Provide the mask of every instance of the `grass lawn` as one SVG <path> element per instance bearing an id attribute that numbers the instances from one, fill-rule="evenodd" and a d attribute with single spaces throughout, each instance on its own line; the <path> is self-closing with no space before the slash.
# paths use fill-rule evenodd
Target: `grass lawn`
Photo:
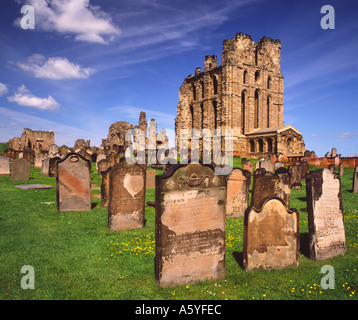
<path id="1" fill-rule="evenodd" d="M 226 222 L 226 278 L 221 281 L 204 281 L 190 285 L 163 289 L 156 285 L 154 275 L 155 229 L 155 210 L 151 207 L 146 207 L 146 228 L 128 231 L 110 232 L 107 227 L 107 208 L 101 208 L 100 199 L 91 199 L 96 206 L 89 212 L 58 212 L 56 208 L 55 178 L 42 177 L 40 170 L 31 166 L 30 181 L 11 181 L 9 177 L 0 177 L 0 300 L 35 299 L 150 299 L 166 300 L 175 299 L 203 300 L 270 299 L 337 299 L 358 300 L 358 194 L 351 194 L 353 169 L 346 168 L 342 179 L 343 206 L 347 241 L 347 250 L 346 254 L 324 261 L 312 261 L 307 256 L 305 241 L 308 231 L 305 188 L 291 192 L 291 207 L 299 210 L 300 218 L 300 229 L 302 242 L 298 268 L 294 268 L 246 273 L 239 265 L 243 242 L 243 218 L 237 219 L 229 218 Z M 23 290 L 20 285 L 22 277 L 21 268 L 25 265 L 31 265 L 35 272 L 35 290 Z M 320 283 L 323 276 L 320 272 L 323 265 L 333 266 L 335 273 L 335 289 L 322 289 Z M 41 190 L 25 190 L 14 188 L 16 184 L 36 183 L 52 185 L 53 189 Z M 99 186 L 100 179 L 93 163 L 92 183 Z M 146 201 L 155 199 L 154 189 L 147 189 Z M 240 159 L 235 159 L 234 165 L 241 168 Z M 93 193 L 101 192 L 96 189 Z"/>

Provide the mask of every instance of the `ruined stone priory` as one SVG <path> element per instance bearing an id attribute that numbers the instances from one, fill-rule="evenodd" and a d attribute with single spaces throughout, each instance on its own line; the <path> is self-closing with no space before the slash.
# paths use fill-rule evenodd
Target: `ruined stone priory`
<path id="1" fill-rule="evenodd" d="M 195 129 L 199 131 L 203 129 L 221 129 L 224 136 L 225 129 L 233 129 L 233 143 L 234 155 L 243 157 L 256 158 L 272 155 L 303 156 L 305 149 L 305 145 L 301 132 L 290 125 L 284 125 L 283 112 L 284 77 L 281 73 L 280 65 L 281 55 L 281 41 L 264 37 L 257 43 L 252 40 L 250 35 L 237 33 L 235 38 L 224 40 L 220 66 L 217 62 L 217 55 L 211 55 L 205 56 L 203 72 L 200 66 L 196 68 L 195 73 L 186 77 L 179 90 L 179 99 L 175 121 L 176 140 L 179 151 L 180 129 Z"/>

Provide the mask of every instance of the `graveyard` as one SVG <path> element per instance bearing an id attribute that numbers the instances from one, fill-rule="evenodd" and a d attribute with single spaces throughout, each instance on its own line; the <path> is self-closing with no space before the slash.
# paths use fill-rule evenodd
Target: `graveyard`
<path id="1" fill-rule="evenodd" d="M 354 168 L 347 167 L 339 178 L 342 197 L 346 251 L 337 244 L 333 256 L 323 250 L 323 257 L 313 257 L 309 245 L 309 220 L 314 218 L 320 197 L 308 192 L 317 179 L 327 179 L 327 171 L 322 178 L 312 174 L 307 187 L 305 180 L 296 181 L 289 194 L 282 187 L 282 196 L 290 206 L 281 210 L 284 201 L 270 201 L 271 207 L 263 207 L 261 214 L 269 214 L 275 207 L 281 216 L 290 216 L 286 227 L 282 228 L 273 219 L 269 224 L 275 234 L 284 229 L 294 249 L 283 252 L 276 248 L 283 257 L 281 266 L 277 268 L 252 268 L 247 256 L 255 247 L 262 248 L 262 244 L 254 243 L 249 236 L 259 232 L 265 239 L 265 232 L 260 230 L 260 210 L 250 210 L 250 222 L 255 221 L 254 227 L 245 240 L 245 226 L 249 217 L 243 214 L 246 208 L 233 209 L 225 215 L 223 177 L 218 178 L 205 166 L 199 174 L 197 167 L 179 167 L 184 173 L 147 169 L 157 173 L 157 186 L 161 185 L 171 191 L 157 201 L 167 204 L 164 211 L 148 205 L 147 201 L 156 201 L 156 187 L 143 188 L 143 182 L 132 176 L 130 180 L 133 194 L 140 192 L 145 195 L 145 203 L 138 203 L 138 213 L 144 206 L 144 212 L 127 220 L 137 224 L 124 230 L 118 228 L 128 221 L 117 220 L 109 212 L 119 203 L 109 201 L 109 207 L 101 205 L 101 178 L 94 161 L 91 165 L 90 186 L 83 187 L 83 197 L 91 193 L 90 207 L 75 212 L 71 207 L 61 208 L 57 193 L 56 176 L 43 176 L 40 169 L 31 164 L 28 180 L 12 180 L 9 175 L 0 176 L 1 216 L 0 259 L 1 263 L 0 296 L 5 300 L 66 300 L 70 299 L 87 300 L 250 300 L 357 300 L 358 278 L 358 221 L 357 194 L 352 192 L 352 180 Z M 250 183 L 242 186 L 243 174 L 235 170 L 230 182 L 237 185 L 237 193 L 249 189 L 249 199 L 242 197 L 237 201 L 251 204 L 253 188 L 259 184 L 250 174 Z M 180 207 L 178 192 L 170 183 L 172 177 L 185 188 L 193 187 L 204 192 L 188 196 L 186 207 Z M 181 279 L 177 269 L 171 263 L 180 261 L 194 255 L 197 247 L 201 248 L 195 258 L 198 263 L 188 261 L 184 266 L 194 271 L 192 279 Z M 35 269 L 35 290 L 24 290 L 20 285 L 23 275 L 21 267 L 29 264 Z M 209 212 L 209 217 L 205 216 L 205 239 L 210 239 L 210 247 L 195 230 L 203 228 L 189 217 L 196 203 L 201 203 L 197 214 L 202 216 Z M 334 288 L 322 287 L 322 279 L 325 275 L 323 266 L 334 267 Z M 217 268 L 209 271 L 199 264 L 202 258 L 217 261 Z M 15 186 L 27 184 L 45 185 L 53 188 L 35 189 L 22 189 Z M 246 163 L 240 158 L 234 157 L 234 168 L 242 169 Z M 57 175 L 74 171 L 69 168 L 61 168 L 61 159 L 57 164 Z M 126 178 L 120 175 L 112 184 L 126 185 Z M 174 252 L 162 245 L 169 238 Z M 156 214 L 162 215 L 161 224 L 156 227 Z M 259 175 L 259 179 L 267 179 L 268 171 Z M 195 281 L 197 273 L 208 277 Z M 80 206 L 83 198 L 79 198 L 72 205 Z M 308 166 L 309 173 L 321 168 Z M 73 158 L 73 163 L 81 162 L 82 157 Z M 218 202 L 212 201 L 217 188 Z M 191 169 L 188 180 L 183 174 Z M 322 199 L 325 206 L 331 197 Z M 308 206 L 307 199 L 316 203 Z M 335 183 L 329 182 L 331 192 Z M 171 225 L 171 218 L 178 222 Z M 123 210 L 130 211 L 127 204 Z M 266 259 L 257 255 L 255 259 Z M 155 250 L 162 250 L 157 256 Z M 273 261 L 261 260 L 268 264 Z M 245 241 L 250 241 L 246 249 Z M 198 181 L 201 173 L 204 178 Z M 281 180 L 274 184 L 280 185 Z"/>

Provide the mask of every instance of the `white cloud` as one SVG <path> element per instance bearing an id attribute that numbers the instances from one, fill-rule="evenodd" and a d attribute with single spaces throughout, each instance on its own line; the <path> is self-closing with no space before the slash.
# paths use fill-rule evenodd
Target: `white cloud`
<path id="1" fill-rule="evenodd" d="M 100 6 L 94 6 L 89 4 L 90 0 L 27 0 L 26 3 L 33 6 L 36 14 L 36 20 L 35 29 L 38 28 L 45 31 L 56 31 L 62 34 L 69 34 L 74 35 L 75 40 L 105 44 L 113 40 L 115 36 L 120 34 L 120 31 L 117 26 L 113 25 L 110 16 L 102 10 Z M 19 24 L 19 19 L 14 23 Z"/>
<path id="2" fill-rule="evenodd" d="M 8 89 L 6 85 L 6 84 L 0 82 L 0 96 L 3 96 L 7 94 L 8 93 Z"/>
<path id="3" fill-rule="evenodd" d="M 347 139 L 353 137 L 358 137 L 358 133 L 345 132 L 336 137 L 338 138 Z"/>
<path id="4" fill-rule="evenodd" d="M 55 111 L 59 109 L 60 104 L 57 102 L 55 100 L 52 96 L 48 96 L 47 98 L 42 98 L 35 96 L 28 91 L 26 87 L 23 84 L 22 86 L 18 88 L 16 93 L 14 95 L 7 98 L 9 102 L 14 102 L 22 106 L 31 107 L 42 110 Z"/>
<path id="5" fill-rule="evenodd" d="M 96 71 L 91 68 L 83 68 L 79 65 L 71 62 L 66 58 L 62 57 L 51 57 L 47 59 L 43 56 L 38 54 L 34 54 L 28 58 L 28 63 L 24 63 L 18 62 L 17 65 L 23 70 L 31 73 L 37 78 L 45 78 L 57 80 L 64 79 L 88 79 L 90 75 Z"/>

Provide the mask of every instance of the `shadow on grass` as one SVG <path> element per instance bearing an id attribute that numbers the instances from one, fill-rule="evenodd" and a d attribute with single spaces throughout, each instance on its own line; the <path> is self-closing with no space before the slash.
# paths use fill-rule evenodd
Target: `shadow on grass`
<path id="1" fill-rule="evenodd" d="M 309 252 L 309 234 L 307 233 L 301 233 L 300 236 L 300 253 L 304 255 L 304 256 L 308 258 L 310 257 Z"/>
<path id="2" fill-rule="evenodd" d="M 244 269 L 243 260 L 243 252 L 239 252 L 235 251 L 233 252 L 233 256 L 236 262 L 237 262 L 241 269 Z"/>

